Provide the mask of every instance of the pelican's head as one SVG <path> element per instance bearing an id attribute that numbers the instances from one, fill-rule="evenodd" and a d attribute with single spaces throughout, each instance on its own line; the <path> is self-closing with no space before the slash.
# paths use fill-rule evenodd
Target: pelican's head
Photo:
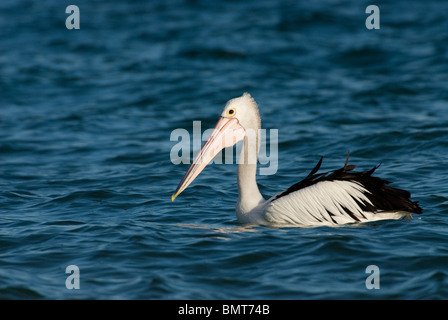
<path id="1" fill-rule="evenodd" d="M 222 118 L 232 118 L 237 119 L 239 123 L 245 130 L 252 129 L 259 129 L 261 125 L 261 122 L 258 109 L 258 105 L 249 93 L 244 93 L 242 96 L 232 99 L 227 102 L 221 115 Z"/>
<path id="2" fill-rule="evenodd" d="M 248 130 L 256 130 L 260 129 L 260 118 L 257 104 L 249 93 L 244 93 L 242 96 L 229 100 L 222 111 L 221 116 L 212 133 L 206 142 L 179 184 L 175 192 L 171 198 L 172 201 L 194 180 L 210 161 L 223 149 L 234 145 L 239 141 L 243 140 L 246 135 Z"/>

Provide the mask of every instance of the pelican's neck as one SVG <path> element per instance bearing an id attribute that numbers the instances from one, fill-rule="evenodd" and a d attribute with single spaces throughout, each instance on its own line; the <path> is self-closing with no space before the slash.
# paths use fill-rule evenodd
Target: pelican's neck
<path id="1" fill-rule="evenodd" d="M 258 188 L 256 181 L 256 176 L 259 146 L 259 128 L 247 132 L 255 132 L 256 139 L 247 134 L 244 139 L 238 164 L 238 185 L 239 195 L 236 210 L 238 214 L 246 214 L 250 212 L 264 200 Z"/>

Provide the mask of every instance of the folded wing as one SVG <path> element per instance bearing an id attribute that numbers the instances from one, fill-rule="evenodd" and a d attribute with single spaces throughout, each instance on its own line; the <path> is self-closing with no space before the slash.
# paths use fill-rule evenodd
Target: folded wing
<path id="1" fill-rule="evenodd" d="M 306 178 L 273 197 L 267 201 L 266 219 L 273 223 L 286 224 L 339 224 L 355 222 L 362 222 L 388 218 L 392 219 L 400 217 L 405 213 L 421 213 L 422 211 L 417 202 L 411 201 L 409 192 L 388 186 L 390 182 L 371 175 L 379 166 L 363 172 L 354 172 L 355 165 L 348 165 L 348 155 L 347 160 L 343 168 L 333 171 L 322 173 L 317 173 L 322 163 L 323 157 Z"/>

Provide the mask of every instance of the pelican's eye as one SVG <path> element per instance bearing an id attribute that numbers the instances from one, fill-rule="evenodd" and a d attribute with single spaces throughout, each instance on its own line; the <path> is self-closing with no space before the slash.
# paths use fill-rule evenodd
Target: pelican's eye
<path id="1" fill-rule="evenodd" d="M 227 117 L 231 117 L 235 116 L 236 112 L 235 108 L 231 108 L 226 111 L 226 115 Z"/>

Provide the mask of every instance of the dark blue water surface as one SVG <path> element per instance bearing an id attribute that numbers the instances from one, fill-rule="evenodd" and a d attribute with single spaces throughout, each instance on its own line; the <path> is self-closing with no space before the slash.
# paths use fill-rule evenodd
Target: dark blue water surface
<path id="1" fill-rule="evenodd" d="M 0 298 L 20 299 L 448 299 L 448 2 L 440 0 L 340 1 L 183 1 L 1 0 L 0 5 Z M 330 228 L 273 228 L 239 225 L 234 212 L 237 195 L 235 165 L 210 165 L 173 204 L 170 197 L 189 165 L 171 163 L 170 150 L 178 141 L 170 141 L 171 132 L 178 127 L 192 132 L 193 120 L 202 120 L 202 130 L 213 127 L 226 101 L 247 91 L 259 102 L 263 128 L 278 129 L 278 173 L 258 177 L 261 193 L 267 198 L 305 177 L 321 156 L 325 156 L 322 170 L 336 169 L 344 164 L 347 150 L 360 171 L 382 163 L 376 174 L 411 192 L 425 212 L 411 220 L 387 221 Z M 80 29 L 67 30 L 65 8 L 72 3 L 80 8 Z M 367 5 L 378 4 L 381 19 L 379 30 L 365 28 Z M 80 272 L 80 289 L 66 289 L 68 265 L 76 265 Z M 367 289 L 368 265 L 376 265 L 380 272 L 380 289 Z"/>

